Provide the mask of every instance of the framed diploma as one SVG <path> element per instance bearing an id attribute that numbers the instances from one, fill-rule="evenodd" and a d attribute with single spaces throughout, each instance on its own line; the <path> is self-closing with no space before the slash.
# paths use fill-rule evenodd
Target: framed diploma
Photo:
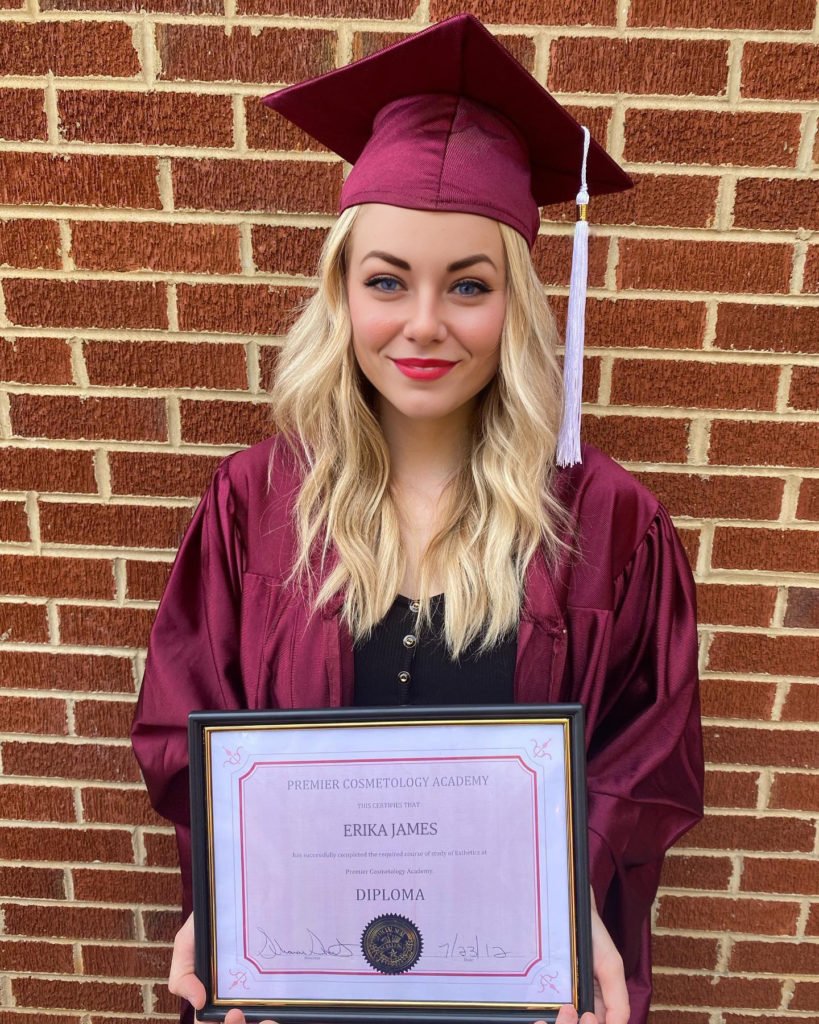
<path id="1" fill-rule="evenodd" d="M 480 707 L 382 708 L 273 712 L 194 713 L 190 719 L 196 970 L 208 993 L 200 1020 L 222 1020 L 229 1007 L 240 1006 L 248 1021 L 305 1022 L 506 1023 L 554 1019 L 562 1003 L 593 1008 L 582 708 L 578 705 Z"/>

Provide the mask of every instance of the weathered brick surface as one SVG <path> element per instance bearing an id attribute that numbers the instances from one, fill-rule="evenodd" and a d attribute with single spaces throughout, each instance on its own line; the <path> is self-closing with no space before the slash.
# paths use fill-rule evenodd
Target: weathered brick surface
<path id="1" fill-rule="evenodd" d="M 705 801 L 709 809 L 718 808 L 753 808 L 757 806 L 759 784 L 758 773 L 748 772 L 708 770 L 705 777 Z"/>
<path id="2" fill-rule="evenodd" d="M 547 286 L 568 286 L 571 272 L 572 238 L 566 235 L 539 235 L 532 251 L 533 261 L 540 280 Z M 604 282 L 610 241 L 604 237 L 590 238 L 588 254 L 588 282 L 590 287 L 601 287 Z"/>
<path id="3" fill-rule="evenodd" d="M 20 326 L 82 328 L 167 328 L 167 314 L 165 285 L 148 282 L 103 281 L 99 280 L 75 281 L 23 279 L 4 281 L 4 288 L 8 316 L 12 323 Z"/>
<path id="4" fill-rule="evenodd" d="M 586 415 L 583 419 L 582 429 L 584 440 L 601 448 L 613 457 L 622 461 L 643 461 L 684 462 L 686 457 L 688 426 L 688 419 L 665 419 L 624 416 L 600 416 Z"/>
<path id="5" fill-rule="evenodd" d="M 344 18 L 368 18 L 405 19 L 410 17 L 416 9 L 418 0 L 340 0 L 333 8 L 334 16 Z M 240 13 L 254 13 L 276 15 L 291 14 L 309 17 L 326 17 L 327 7 L 322 0 L 239 0 L 238 8 Z M 433 20 L 438 20 L 433 14 Z"/>
<path id="6" fill-rule="evenodd" d="M 83 349 L 90 382 L 96 385 L 160 388 L 204 388 L 232 390 L 245 390 L 247 386 L 247 369 L 244 346 L 237 343 L 216 344 L 198 343 L 174 344 L 168 341 L 120 342 L 86 342 Z"/>
<path id="7" fill-rule="evenodd" d="M 244 98 L 244 113 L 246 124 L 248 146 L 250 150 L 268 151 L 329 152 L 326 148 L 275 111 L 265 106 L 261 101 L 261 96 Z"/>
<path id="8" fill-rule="evenodd" d="M 205 456 L 131 452 L 117 452 L 110 455 L 113 492 L 120 494 L 151 495 L 185 497 L 198 497 L 202 494 L 219 462 L 219 457 Z"/>
<path id="9" fill-rule="evenodd" d="M 315 276 L 320 252 L 327 232 L 323 229 L 301 229 L 284 226 L 274 226 L 258 225 L 252 228 L 252 242 L 254 263 L 259 270 L 285 274 Z"/>
<path id="10" fill-rule="evenodd" d="M 174 874 L 156 871 L 133 871 L 104 868 L 75 868 L 72 873 L 76 898 L 81 901 L 119 903 L 126 901 L 151 904 L 175 906 L 180 894 L 179 878 Z"/>
<path id="11" fill-rule="evenodd" d="M 793 255 L 792 245 L 784 244 L 759 244 L 732 242 L 712 242 L 630 238 L 621 240 L 617 282 L 623 288 L 744 293 L 787 293 L 789 286 Z"/>
<path id="12" fill-rule="evenodd" d="M 661 927 L 674 927 L 719 932 L 730 931 L 776 935 L 793 935 L 800 905 L 793 901 L 776 902 L 750 899 L 735 899 L 728 897 L 702 897 L 666 895 L 661 898 L 657 924 Z M 707 1005 L 713 1001 L 708 998 Z"/>
<path id="13" fill-rule="evenodd" d="M 0 221 L 0 264 L 13 267 L 59 269 L 61 265 L 59 231 L 56 223 L 50 221 L 21 219 L 15 220 Z"/>
<path id="14" fill-rule="evenodd" d="M 0 868 L 0 896 L 12 896 L 18 899 L 60 899 L 64 897 L 64 874 L 62 869 L 10 866 Z"/>
<path id="15" fill-rule="evenodd" d="M 708 227 L 713 224 L 716 208 L 718 181 L 712 176 L 661 174 L 653 175 L 632 175 L 635 185 L 625 192 L 593 197 L 589 206 L 589 216 L 593 224 L 626 224 L 694 227 Z M 576 218 L 576 205 L 572 203 L 546 208 L 546 219 L 573 222 Z"/>
<path id="16" fill-rule="evenodd" d="M 20 337 L 0 339 L 0 380 L 33 384 L 70 384 L 72 380 L 71 353 L 66 340 L 58 338 L 47 338 Z"/>
<path id="17" fill-rule="evenodd" d="M 713 584 L 701 584 L 698 588 L 698 618 L 701 623 L 770 626 L 776 599 L 776 590 L 771 587 Z"/>
<path id="18" fill-rule="evenodd" d="M 11 421 L 14 434 L 22 437 L 87 438 L 93 439 L 114 438 L 133 440 L 160 441 L 168 437 L 164 402 L 159 399 L 133 398 L 84 398 L 62 395 L 33 395 L 19 394 L 11 396 Z"/>
<path id="19" fill-rule="evenodd" d="M 652 962 L 659 967 L 670 967 L 715 969 L 717 960 L 718 944 L 716 939 L 688 936 L 666 935 L 656 935 L 652 941 Z"/>
<path id="20" fill-rule="evenodd" d="M 24 503 L 20 501 L 0 500 L 0 541 L 27 543 L 30 538 L 27 512 Z"/>
<path id="21" fill-rule="evenodd" d="M 740 422 L 716 419 L 711 426 L 709 461 L 714 465 L 805 466 L 816 466 L 819 453 L 819 434 L 814 424 L 784 423 L 771 421 L 751 422 Z"/>
<path id="22" fill-rule="evenodd" d="M 725 40 L 657 39 L 640 38 L 618 39 L 595 37 L 567 37 L 555 40 L 550 48 L 549 88 L 557 92 L 628 93 L 634 94 L 719 95 L 726 89 L 728 72 L 727 47 Z"/>
<path id="23" fill-rule="evenodd" d="M 15 490 L 33 490 L 44 492 L 94 493 L 97 489 L 94 473 L 93 454 L 87 451 L 69 451 L 22 447 L 18 448 L 0 448 L 0 487 Z"/>
<path id="24" fill-rule="evenodd" d="M 589 344 L 606 347 L 696 349 L 701 347 L 705 320 L 705 306 L 699 302 L 683 302 L 672 300 L 649 300 L 621 298 L 616 300 L 601 299 L 589 301 L 586 314 L 586 336 Z"/>
<path id="25" fill-rule="evenodd" d="M 2 696 L 0 700 L 0 710 L 5 731 L 36 734 L 64 735 L 68 731 L 65 701 L 60 699 L 26 696 Z"/>
<path id="26" fill-rule="evenodd" d="M 228 35 L 220 26 L 162 24 L 157 26 L 157 46 L 160 57 L 162 78 L 196 81 L 235 81 L 259 83 L 268 86 L 292 83 L 335 67 L 336 32 L 313 29 L 268 28 L 260 30 L 234 25 Z"/>
<path id="27" fill-rule="evenodd" d="M 64 605 L 59 610 L 60 637 L 63 643 L 90 646 L 145 647 L 154 614 L 152 609 Z"/>
<path id="28" fill-rule="evenodd" d="M 758 43 L 750 42 L 744 47 L 741 89 L 743 96 L 805 101 L 811 101 L 819 98 L 819 46 L 808 43 Z"/>
<path id="29" fill-rule="evenodd" d="M 191 515 L 190 508 L 134 505 L 96 505 L 60 503 L 44 503 L 40 509 L 41 528 L 43 540 L 50 543 L 88 545 L 111 545 L 117 547 L 177 548 Z"/>
<path id="30" fill-rule="evenodd" d="M 255 443 L 270 435 L 272 426 L 272 413 L 267 403 L 241 403 L 190 401 L 180 402 L 183 441 L 193 443 L 226 443 L 238 445 L 247 445 Z"/>
<path id="31" fill-rule="evenodd" d="M 647 109 L 634 108 L 627 112 L 625 126 L 625 159 L 637 162 L 664 163 L 688 165 L 724 165 L 775 167 L 793 167 L 796 163 L 801 132 L 799 115 L 790 113 L 724 112 L 720 111 Z"/>
<path id="32" fill-rule="evenodd" d="M 180 284 L 177 289 L 177 304 L 180 329 L 190 331 L 204 331 L 233 334 L 263 334 L 272 335 L 285 334 L 296 318 L 300 307 L 310 294 L 306 289 L 248 284 L 204 284 L 200 285 Z"/>
<path id="33" fill-rule="evenodd" d="M 43 605 L 22 604 L 5 602 L 0 604 L 0 635 L 6 640 L 15 643 L 45 643 L 48 639 L 47 612 Z"/>
<path id="34" fill-rule="evenodd" d="M 732 873 L 732 863 L 728 856 L 701 856 L 686 854 L 674 854 L 666 857 L 662 870 L 661 887 L 672 888 L 685 888 L 719 890 L 727 890 Z"/>
<path id="35" fill-rule="evenodd" d="M 58 156 L 46 153 L 2 151 L 0 155 L 0 202 L 12 205 L 40 205 L 159 209 L 160 203 L 157 181 L 157 163 L 152 157 L 67 154 Z"/>
<path id="36" fill-rule="evenodd" d="M 611 404 L 643 406 L 647 405 L 706 408 L 774 410 L 779 376 L 779 367 L 697 361 L 620 359 L 615 362 L 612 379 Z"/>
<path id="37" fill-rule="evenodd" d="M 798 627 L 819 629 L 819 589 L 813 588 L 789 587 L 788 592 L 788 602 L 785 617 L 785 625 L 789 627 Z"/>
<path id="38" fill-rule="evenodd" d="M 666 506 L 674 516 L 703 518 L 776 519 L 780 510 L 784 488 L 784 481 L 769 477 L 755 478 L 753 488 L 748 487 L 747 477 L 737 475 L 712 475 L 677 473 L 639 472 L 639 478 Z"/>
<path id="39" fill-rule="evenodd" d="M 589 0 L 585 3 L 578 0 L 511 0 L 499 9 L 495 0 L 432 0 L 430 7 L 430 17 L 433 22 L 466 11 L 489 23 L 495 22 L 515 24 L 598 25 L 613 25 L 616 20 L 616 0 Z"/>
<path id="40" fill-rule="evenodd" d="M 719 304 L 715 344 L 718 348 L 744 350 L 787 352 L 819 352 L 819 307 L 782 306 L 724 302 Z"/>
<path id="41" fill-rule="evenodd" d="M 19 89 L 7 88 L 4 92 L 3 101 L 0 105 L 0 140 L 9 141 L 44 141 L 47 137 L 47 125 L 44 102 L 44 94 L 42 90 L 33 88 Z"/>
<path id="42" fill-rule="evenodd" d="M 171 569 L 171 563 L 167 561 L 161 562 L 146 560 L 134 561 L 126 559 L 126 591 L 129 598 L 140 600 L 159 600 Z"/>
<path id="43" fill-rule="evenodd" d="M 742 890 L 749 891 L 779 893 L 803 893 L 807 895 L 814 895 L 819 887 L 819 863 L 814 859 L 772 858 L 745 857 L 740 883 Z M 748 967 L 736 969 L 754 969 Z M 794 973 L 803 973 L 798 970 Z"/>
<path id="44" fill-rule="evenodd" d="M 803 637 L 796 635 L 769 636 L 741 633 L 720 633 L 714 637 L 710 650 L 709 667 L 712 671 L 725 672 L 747 671 L 753 672 L 811 676 L 815 672 L 816 660 L 819 655 L 819 642 L 816 637 Z M 781 741 L 786 749 L 793 741 L 789 736 Z"/>
<path id="45" fill-rule="evenodd" d="M 105 221 L 81 221 L 71 224 L 72 244 L 71 254 L 77 269 L 117 271 L 150 270 L 163 272 L 228 274 L 240 272 L 238 229 L 231 225 L 148 223 Z"/>
<path id="46" fill-rule="evenodd" d="M 774 776 L 770 797 L 770 806 L 776 808 L 786 808 L 819 812 L 819 781 L 816 772 L 806 774 L 777 772 Z"/>
<path id="47" fill-rule="evenodd" d="M 79 736 L 100 737 L 127 738 L 134 712 L 134 698 L 121 700 L 83 699 L 75 701 L 74 710 L 75 729 Z"/>
<path id="48" fill-rule="evenodd" d="M 107 559 L 40 557 L 9 555 L 0 555 L 0 588 L 3 593 L 11 595 L 28 595 L 36 597 L 114 598 L 114 582 L 112 562 Z"/>
<path id="49" fill-rule="evenodd" d="M 131 77 L 138 75 L 140 68 L 130 26 L 123 22 L 103 21 L 37 22 L 4 20 L 0 25 L 0 66 L 6 75 L 44 75 L 49 72 L 65 77 L 102 76 Z"/>
<path id="50" fill-rule="evenodd" d="M 712 552 L 712 565 L 722 568 L 735 568 L 781 570 L 789 572 L 819 572 L 819 533 L 805 530 L 765 529 L 734 527 L 717 527 Z"/>
<path id="51" fill-rule="evenodd" d="M 121 13 L 146 11 L 159 13 L 200 14 L 221 14 L 223 9 L 219 0 L 42 0 L 40 6 L 42 10 L 100 11 Z"/>
<path id="52" fill-rule="evenodd" d="M 0 651 L 0 677 L 5 685 L 16 688 L 49 689 L 107 692 L 133 692 L 134 686 L 131 665 L 127 659 L 105 655 L 91 656 L 78 654 L 48 653 L 37 651 Z"/>
<path id="53" fill-rule="evenodd" d="M 812 229 L 819 227 L 819 201 L 815 180 L 767 179 L 751 178 L 738 181 L 734 209 L 734 222 L 736 226 L 760 229 L 782 230 L 803 228 Z"/>
<path id="54" fill-rule="evenodd" d="M 136 984 L 113 984 L 105 982 L 55 981 L 39 979 L 14 978 L 11 983 L 12 991 L 18 1005 L 36 1007 L 47 1001 L 59 1006 L 124 1012 L 141 1013 L 144 1005 L 140 986 Z"/>
<path id="55" fill-rule="evenodd" d="M 164 825 L 164 820 L 151 808 L 145 788 L 140 786 L 133 789 L 105 789 L 97 787 L 84 788 L 81 793 L 82 819 L 87 822 L 104 823 L 150 825 Z"/>
<path id="56" fill-rule="evenodd" d="M 788 404 L 793 408 L 815 411 L 819 408 L 819 367 L 811 366 L 795 366 L 793 370 Z"/>
<path id="57" fill-rule="evenodd" d="M 113 782 L 139 782 L 140 776 L 132 752 L 127 746 L 83 743 L 37 743 L 30 741 L 24 743 L 8 742 L 3 745 L 5 771 L 10 775 L 31 775 L 44 777 Z M 122 849 L 121 833 L 87 830 L 88 837 L 97 836 L 102 843 L 110 840 L 116 850 Z M 65 837 L 80 837 L 81 833 L 65 831 Z M 92 856 L 77 859 L 94 860 Z M 132 862 L 130 854 L 125 860 Z"/>
<path id="58" fill-rule="evenodd" d="M 703 715 L 718 718 L 727 717 L 741 719 L 745 718 L 765 720 L 770 720 L 776 695 L 776 684 L 772 682 L 758 682 L 733 679 L 705 678 L 701 680 L 700 687 Z M 703 620 L 707 624 L 710 618 L 706 616 Z"/>

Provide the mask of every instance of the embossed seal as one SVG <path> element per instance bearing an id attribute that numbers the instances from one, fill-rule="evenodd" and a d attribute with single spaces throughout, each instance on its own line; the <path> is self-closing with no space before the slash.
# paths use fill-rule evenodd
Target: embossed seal
<path id="1" fill-rule="evenodd" d="M 363 933 L 361 943 L 363 954 L 368 963 L 376 970 L 385 974 L 397 974 L 406 972 L 412 968 L 421 956 L 423 944 L 419 928 L 408 919 L 398 914 L 385 914 L 374 919 L 368 924 Z"/>

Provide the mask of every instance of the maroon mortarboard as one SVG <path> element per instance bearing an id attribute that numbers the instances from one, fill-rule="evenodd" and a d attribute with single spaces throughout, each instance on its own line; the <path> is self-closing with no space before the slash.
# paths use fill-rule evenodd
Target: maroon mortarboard
<path id="1" fill-rule="evenodd" d="M 465 13 L 444 21 L 354 63 L 266 96 L 263 101 L 354 166 L 343 184 L 340 210 L 364 203 L 381 203 L 417 209 L 463 212 L 490 217 L 514 227 L 533 246 L 540 224 L 539 206 L 575 199 L 582 211 L 575 237 L 564 377 L 564 419 L 558 451 L 560 465 L 579 461 L 579 415 L 588 236 L 585 211 L 589 196 L 628 189 L 633 182 L 588 133 L 474 17 Z"/>

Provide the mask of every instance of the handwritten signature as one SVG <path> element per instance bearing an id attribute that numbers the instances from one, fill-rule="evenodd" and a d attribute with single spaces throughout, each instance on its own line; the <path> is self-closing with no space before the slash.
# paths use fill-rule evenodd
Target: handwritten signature
<path id="1" fill-rule="evenodd" d="M 348 958 L 354 955 L 355 944 L 341 942 L 338 938 L 329 943 L 325 943 L 312 929 L 306 928 L 308 939 L 307 948 L 286 948 L 276 937 L 270 936 L 264 929 L 258 928 L 264 937 L 265 941 L 258 955 L 266 959 L 273 959 L 280 956 L 298 956 L 307 959 L 317 959 L 323 957 Z"/>

